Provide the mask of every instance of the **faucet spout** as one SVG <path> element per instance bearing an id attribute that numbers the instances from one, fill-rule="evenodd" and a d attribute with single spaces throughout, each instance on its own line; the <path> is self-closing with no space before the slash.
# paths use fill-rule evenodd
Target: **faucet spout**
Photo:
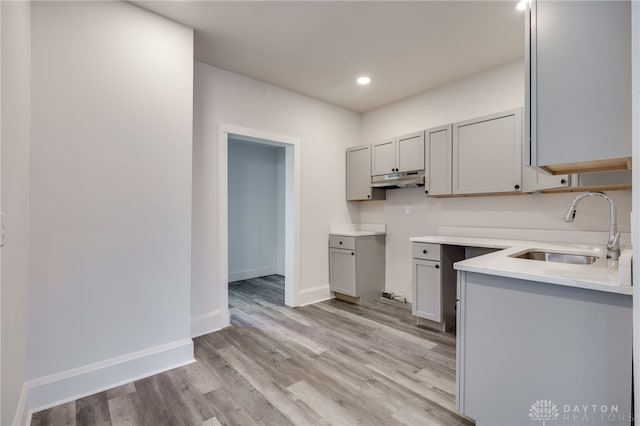
<path id="1" fill-rule="evenodd" d="M 563 219 L 566 222 L 573 222 L 576 214 L 576 209 L 579 202 L 586 197 L 594 196 L 601 197 L 608 201 L 610 206 L 610 232 L 607 244 L 607 259 L 618 260 L 620 253 L 619 243 L 620 235 L 617 230 L 616 208 L 613 199 L 608 195 L 602 192 L 588 192 L 576 196 Z"/>

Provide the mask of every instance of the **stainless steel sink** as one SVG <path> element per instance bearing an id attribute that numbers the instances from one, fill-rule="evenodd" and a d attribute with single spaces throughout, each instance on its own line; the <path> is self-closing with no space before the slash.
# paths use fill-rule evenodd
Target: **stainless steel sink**
<path id="1" fill-rule="evenodd" d="M 541 261 L 553 262 L 571 264 L 577 264 L 584 265 L 593 264 L 598 258 L 597 256 L 589 255 L 577 254 L 557 253 L 533 250 L 517 254 L 511 257 L 526 259 Z"/>

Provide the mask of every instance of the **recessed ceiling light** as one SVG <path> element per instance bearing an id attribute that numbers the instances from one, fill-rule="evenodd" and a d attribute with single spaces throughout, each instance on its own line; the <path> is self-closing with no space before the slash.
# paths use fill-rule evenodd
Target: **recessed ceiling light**
<path id="1" fill-rule="evenodd" d="M 532 0 L 519 0 L 515 7 L 517 11 L 525 11 L 528 5 L 531 1 Z"/>
<path id="2" fill-rule="evenodd" d="M 371 81 L 370 77 L 364 76 L 360 76 L 362 77 L 357 78 L 357 83 L 360 85 L 366 85 L 370 83 Z"/>

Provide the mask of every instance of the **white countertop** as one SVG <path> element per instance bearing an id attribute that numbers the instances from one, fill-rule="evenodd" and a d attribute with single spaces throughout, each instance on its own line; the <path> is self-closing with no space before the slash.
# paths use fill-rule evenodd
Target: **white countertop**
<path id="1" fill-rule="evenodd" d="M 619 285 L 619 274 L 617 262 L 611 262 L 606 259 L 606 250 L 604 246 L 598 246 L 583 244 L 564 244 L 534 241 L 439 235 L 431 235 L 420 237 L 411 238 L 411 242 L 420 242 L 473 247 L 496 248 L 501 250 L 455 263 L 454 267 L 458 270 L 554 284 L 621 294 L 632 295 L 633 289 L 629 286 Z M 558 253 L 569 253 L 593 255 L 600 257 L 597 261 L 590 265 L 576 265 L 516 258 L 511 256 L 529 250 L 552 251 Z"/>
<path id="2" fill-rule="evenodd" d="M 330 225 L 329 235 L 353 237 L 381 235 L 385 235 L 386 231 L 386 224 L 368 224 L 360 223 L 358 224 L 334 224 Z"/>
<path id="3" fill-rule="evenodd" d="M 355 237 L 371 236 L 378 235 L 385 235 L 385 232 L 378 231 L 344 230 L 343 231 L 331 232 L 330 231 L 330 235 L 340 236 Z"/>

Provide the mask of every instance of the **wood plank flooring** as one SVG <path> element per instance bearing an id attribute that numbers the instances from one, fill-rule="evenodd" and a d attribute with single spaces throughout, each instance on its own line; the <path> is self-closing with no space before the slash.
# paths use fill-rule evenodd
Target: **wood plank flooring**
<path id="1" fill-rule="evenodd" d="M 364 306 L 358 306 L 334 300 L 294 309 L 284 306 L 284 280 L 280 275 L 230 283 L 229 290 L 232 324 L 229 328 L 194 339 L 196 363 L 33 414 L 32 426 L 55 425 L 206 425 L 443 425 L 473 425 L 455 413 L 455 337 L 417 327 L 408 304 L 381 299 Z"/>

